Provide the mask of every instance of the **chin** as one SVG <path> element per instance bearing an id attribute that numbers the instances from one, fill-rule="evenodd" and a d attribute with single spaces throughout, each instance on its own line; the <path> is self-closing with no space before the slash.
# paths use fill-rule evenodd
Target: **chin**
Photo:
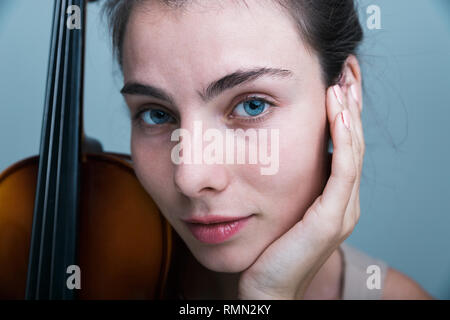
<path id="1" fill-rule="evenodd" d="M 221 261 L 206 259 L 197 259 L 197 261 L 203 265 L 206 268 L 212 271 L 222 273 L 239 273 L 243 271 L 248 268 L 251 264 L 249 263 L 237 263 L 233 261 L 225 261 L 221 260 Z"/>
<path id="2" fill-rule="evenodd" d="M 217 246 L 219 247 L 200 248 L 202 249 L 196 248 L 191 249 L 191 252 L 198 262 L 206 268 L 214 272 L 229 273 L 239 273 L 245 270 L 255 262 L 257 255 L 250 254 L 251 251 L 243 246 L 236 248 L 236 246 L 231 246 L 223 247 Z"/>

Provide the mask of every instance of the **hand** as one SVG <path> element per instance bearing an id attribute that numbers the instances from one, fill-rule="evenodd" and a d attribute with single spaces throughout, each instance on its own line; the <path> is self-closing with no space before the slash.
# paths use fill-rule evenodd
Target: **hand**
<path id="1" fill-rule="evenodd" d="M 327 89 L 327 112 L 333 144 L 333 151 L 331 173 L 323 192 L 308 209 L 302 219 L 267 248 L 249 268 L 242 273 L 239 282 L 239 299 L 302 299 L 311 281 L 324 263 L 339 246 L 352 232 L 360 216 L 360 207 L 359 190 L 361 173 L 365 147 L 361 119 L 360 115 L 362 107 L 352 94 L 352 90 L 348 88 L 345 93 L 338 85 Z M 350 129 L 345 128 L 342 118 L 342 111 L 349 123 Z"/>

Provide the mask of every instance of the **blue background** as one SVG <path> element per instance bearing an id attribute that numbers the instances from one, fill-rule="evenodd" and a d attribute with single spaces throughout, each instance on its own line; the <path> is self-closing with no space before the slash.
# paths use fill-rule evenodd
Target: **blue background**
<path id="1" fill-rule="evenodd" d="M 367 148 L 361 185 L 361 217 L 355 231 L 346 241 L 371 255 L 382 259 L 414 279 L 436 298 L 450 299 L 450 148 L 448 140 L 450 131 L 450 0 L 418 0 L 372 1 L 360 0 L 359 5 L 361 23 L 366 34 L 360 53 L 365 88 L 363 122 Z M 0 0 L 0 171 L 18 160 L 38 153 L 47 68 L 53 0 Z M 85 99 L 85 132 L 101 141 L 105 150 L 129 153 L 130 128 L 127 109 L 119 91 L 122 81 L 120 74 L 112 59 L 107 28 L 99 16 L 100 3 L 92 3 L 88 9 L 88 28 L 86 60 Z M 381 30 L 368 30 L 366 9 L 369 4 L 377 4 L 381 10 Z"/>

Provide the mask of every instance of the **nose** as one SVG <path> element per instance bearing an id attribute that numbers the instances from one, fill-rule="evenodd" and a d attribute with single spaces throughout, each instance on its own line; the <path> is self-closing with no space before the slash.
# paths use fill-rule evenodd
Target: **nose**
<path id="1" fill-rule="evenodd" d="M 180 155 L 185 156 L 185 152 L 189 152 L 191 161 L 182 161 L 174 165 L 174 183 L 177 191 L 191 198 L 201 198 L 208 194 L 210 195 L 225 190 L 229 182 L 229 173 L 226 165 L 218 163 L 209 163 L 203 158 L 204 150 L 212 142 L 207 142 L 203 141 L 203 129 L 197 131 L 199 122 L 197 121 L 191 126 L 182 128 L 191 133 L 189 135 L 180 137 L 180 141 L 182 141 L 182 148 Z M 188 138 L 190 142 L 183 141 Z"/>
<path id="2" fill-rule="evenodd" d="M 218 193 L 226 189 L 228 182 L 227 172 L 223 165 L 217 164 L 186 164 L 182 163 L 182 164 L 175 165 L 175 172 L 174 179 L 176 190 L 191 198 L 201 198 L 208 194 Z"/>

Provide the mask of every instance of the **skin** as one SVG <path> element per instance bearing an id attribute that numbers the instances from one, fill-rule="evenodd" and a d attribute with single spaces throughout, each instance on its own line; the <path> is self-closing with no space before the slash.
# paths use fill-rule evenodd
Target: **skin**
<path id="1" fill-rule="evenodd" d="M 145 121 L 144 112 L 132 122 L 131 150 L 135 171 L 140 182 L 156 203 L 163 214 L 186 244 L 191 253 L 185 264 L 186 277 L 182 287 L 186 298 L 247 299 L 289 299 L 340 298 L 341 258 L 337 247 L 351 233 L 359 218 L 359 185 L 364 152 L 364 141 L 360 115 L 362 109 L 360 69 L 356 58 L 352 56 L 346 61 L 343 80 L 339 86 L 328 88 L 324 86 L 317 57 L 300 38 L 296 28 L 285 12 L 269 1 L 251 1 L 245 6 L 234 2 L 220 7 L 203 1 L 188 6 L 185 10 L 171 9 L 155 2 L 145 2 L 134 8 L 129 19 L 123 43 L 123 66 L 124 84 L 133 82 L 161 88 L 173 97 L 173 103 L 142 94 L 124 94 L 133 119 L 140 111 L 150 108 L 163 110 L 172 116 L 173 121 L 158 126 Z M 272 176 L 261 176 L 259 166 L 228 164 L 175 165 L 169 156 L 177 141 L 170 141 L 170 134 L 176 127 L 192 131 L 194 120 L 202 120 L 204 130 L 214 127 L 225 133 L 225 129 L 279 128 L 279 172 Z M 194 237 L 183 220 L 195 216 L 206 216 L 215 214 L 244 217 L 253 214 L 247 226 L 231 239 L 219 244 L 204 244 Z M 209 83 L 237 70 L 258 67 L 278 68 L 292 71 L 291 77 L 263 77 L 225 91 L 210 101 L 204 101 L 199 94 Z M 249 117 L 236 117 L 236 108 L 248 93 L 262 97 L 275 104 L 261 114 L 258 121 L 248 121 Z M 334 146 L 333 159 L 327 154 L 327 142 L 331 134 Z M 341 113 L 345 110 L 350 129 L 345 128 Z"/>

